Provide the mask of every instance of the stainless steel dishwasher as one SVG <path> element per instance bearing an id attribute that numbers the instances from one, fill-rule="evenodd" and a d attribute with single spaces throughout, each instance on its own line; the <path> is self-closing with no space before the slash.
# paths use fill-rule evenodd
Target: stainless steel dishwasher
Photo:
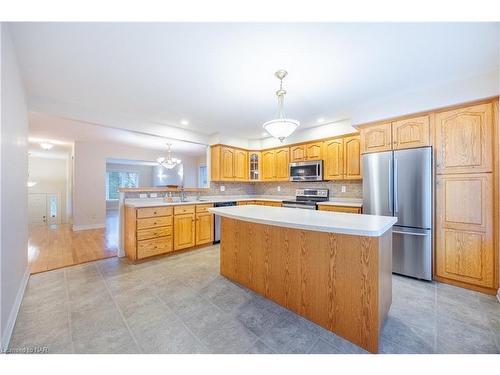
<path id="1" fill-rule="evenodd" d="M 219 243 L 220 241 L 220 228 L 221 218 L 219 215 L 215 215 L 214 221 L 214 243 Z M 238 205 L 236 201 L 228 201 L 224 202 L 218 202 L 214 203 L 214 207 L 219 207 L 234 206 Z"/>

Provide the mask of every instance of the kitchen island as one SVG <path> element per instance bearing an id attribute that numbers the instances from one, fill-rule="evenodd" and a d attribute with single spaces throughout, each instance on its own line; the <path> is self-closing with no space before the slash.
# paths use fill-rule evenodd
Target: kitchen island
<path id="1" fill-rule="evenodd" d="M 288 208 L 257 206 L 234 206 L 208 209 L 213 213 L 222 217 L 221 226 L 220 274 L 248 288 L 283 306 L 371 352 L 378 352 L 379 334 L 392 302 L 392 227 L 396 222 L 395 218 L 382 216 L 339 213 Z"/>

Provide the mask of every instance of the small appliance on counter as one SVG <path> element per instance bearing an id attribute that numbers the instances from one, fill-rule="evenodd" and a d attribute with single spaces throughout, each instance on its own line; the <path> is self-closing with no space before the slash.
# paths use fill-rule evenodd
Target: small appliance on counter
<path id="1" fill-rule="evenodd" d="M 307 209 L 317 210 L 317 202 L 329 201 L 329 189 L 324 189 L 306 188 L 304 189 L 296 189 L 296 200 L 286 200 L 282 202 L 282 206 L 285 207 Z"/>
<path id="2" fill-rule="evenodd" d="M 301 181 L 322 181 L 323 177 L 323 160 L 314 161 L 294 162 L 289 164 L 289 171 L 290 181 L 300 182 Z"/>
<path id="3" fill-rule="evenodd" d="M 221 218 L 219 215 L 215 215 L 214 220 L 214 243 L 219 243 L 220 241 L 220 236 Z M 238 202 L 234 201 L 227 201 L 223 202 L 218 202 L 214 203 L 214 207 L 219 207 L 236 206 Z"/>

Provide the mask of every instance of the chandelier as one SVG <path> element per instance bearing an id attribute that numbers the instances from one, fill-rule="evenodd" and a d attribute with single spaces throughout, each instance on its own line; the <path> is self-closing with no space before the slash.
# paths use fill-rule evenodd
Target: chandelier
<path id="1" fill-rule="evenodd" d="M 171 144 L 167 143 L 167 153 L 166 157 L 161 157 L 157 159 L 158 164 L 168 169 L 172 169 L 181 163 L 181 160 L 176 158 L 172 157 L 171 152 Z"/>
<path id="2" fill-rule="evenodd" d="M 278 91 L 276 91 L 276 95 L 278 99 L 278 118 L 264 123 L 263 128 L 272 136 L 278 139 L 283 143 L 283 140 L 294 132 L 301 123 L 297 120 L 286 118 L 283 107 L 284 107 L 284 97 L 286 93 L 282 86 L 283 80 L 287 75 L 287 71 L 283 70 L 280 70 L 275 73 L 275 75 L 280 81 L 280 87 Z"/>

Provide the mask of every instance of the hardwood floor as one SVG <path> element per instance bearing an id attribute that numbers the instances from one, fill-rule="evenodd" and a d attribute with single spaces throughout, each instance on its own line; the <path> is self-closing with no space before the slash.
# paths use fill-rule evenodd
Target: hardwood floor
<path id="1" fill-rule="evenodd" d="M 31 274 L 42 272 L 59 268 L 116 256 L 117 252 L 118 230 L 118 221 L 117 212 L 111 212 L 107 214 L 106 229 L 101 229 L 78 231 L 73 231 L 70 224 L 50 225 L 44 225 L 34 226 L 30 228 L 28 249 L 28 256 Z"/>

